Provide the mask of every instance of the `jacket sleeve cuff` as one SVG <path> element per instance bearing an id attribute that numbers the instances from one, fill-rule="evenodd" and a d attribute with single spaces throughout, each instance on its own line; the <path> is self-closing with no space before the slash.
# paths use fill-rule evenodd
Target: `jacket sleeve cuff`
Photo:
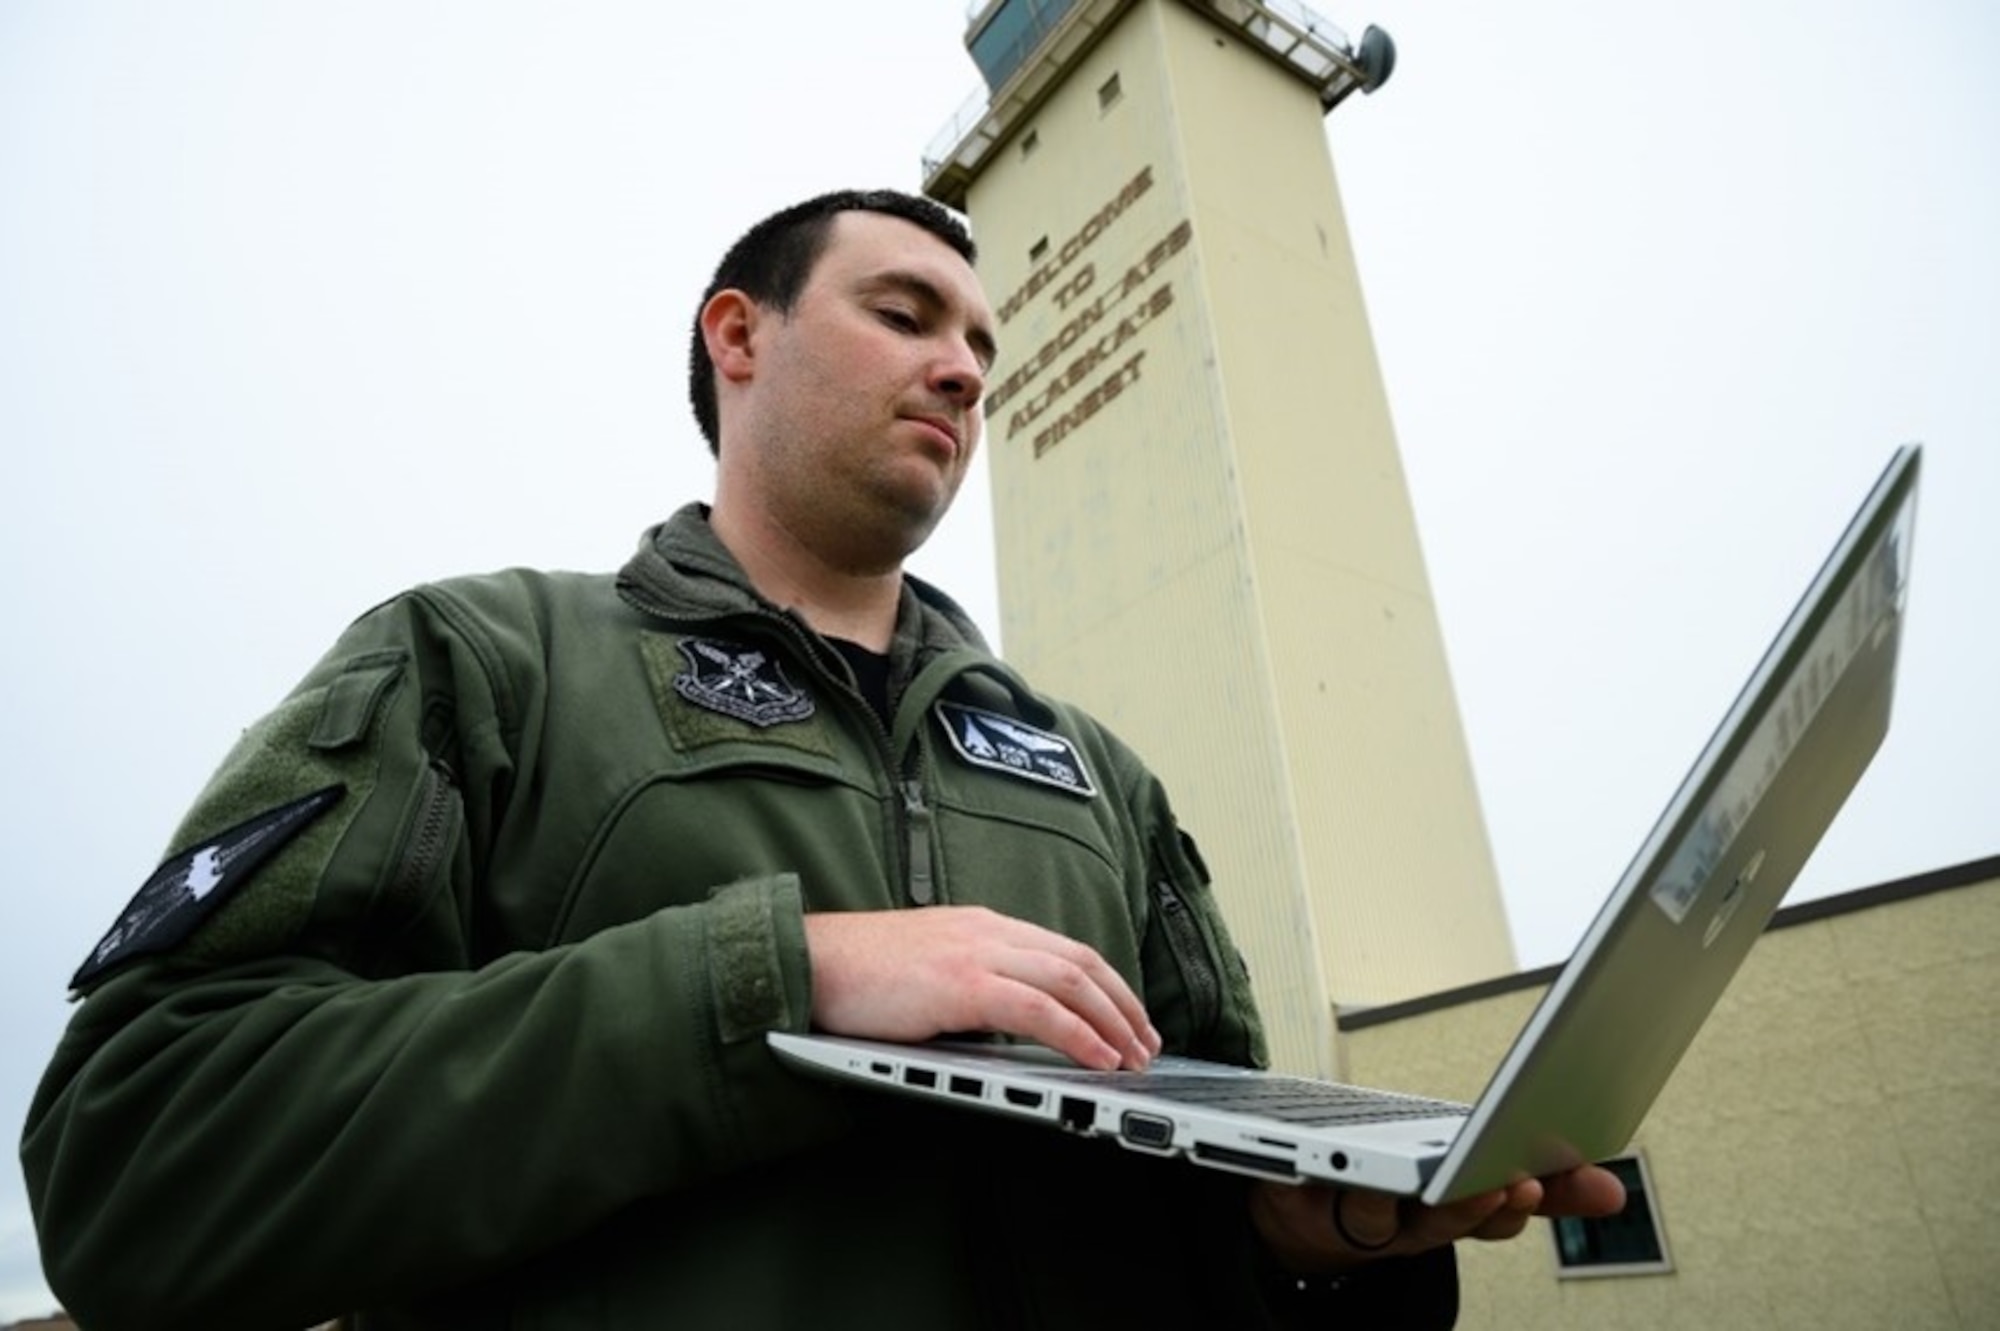
<path id="1" fill-rule="evenodd" d="M 706 921 L 706 954 L 711 1000 L 719 1038 L 725 1046 L 758 1041 L 770 1030 L 802 1031 L 810 1018 L 810 968 L 804 933 L 801 891 L 796 875 L 784 874 L 724 886 L 712 896 Z"/>
<path id="2" fill-rule="evenodd" d="M 782 874 L 733 884 L 718 890 L 707 904 L 702 952 L 716 1028 L 715 1054 L 707 1069 L 727 1152 L 740 1162 L 833 1139 L 850 1129 L 854 1114 L 842 1089 L 784 1066 L 762 1039 L 771 1030 L 803 1031 L 810 1025 L 811 993 L 800 884 L 795 875 Z"/>

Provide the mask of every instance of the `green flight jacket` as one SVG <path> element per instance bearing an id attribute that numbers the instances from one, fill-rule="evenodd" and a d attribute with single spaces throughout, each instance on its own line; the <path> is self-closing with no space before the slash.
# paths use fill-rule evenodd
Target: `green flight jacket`
<path id="1" fill-rule="evenodd" d="M 893 725 L 876 717 L 840 657 L 796 617 L 760 600 L 693 505 L 650 533 L 619 577 L 515 571 L 419 587 L 363 616 L 277 709 L 245 734 L 173 838 L 177 854 L 320 790 L 341 791 L 176 944 L 153 955 L 107 952 L 34 1100 L 21 1148 L 50 1283 L 91 1331 L 301 1327 L 342 1314 L 359 1327 L 781 1327 L 1258 1325 L 1270 1319 L 1238 1180 L 1050 1132 L 814 1082 L 777 1063 L 762 1035 L 808 1027 L 812 991 L 802 912 L 982 904 L 1090 942 L 1135 986 L 1171 1050 L 1261 1063 L 1263 1046 L 1244 971 L 1162 789 L 1131 752 L 1080 711 L 1037 694 L 993 656 L 949 598 L 910 580 L 892 649 Z M 1456 1299 L 1449 1253 L 1370 1277 L 1403 1326 Z M 1004 718 L 1070 747 L 1014 769 L 948 729 L 969 717 Z"/>

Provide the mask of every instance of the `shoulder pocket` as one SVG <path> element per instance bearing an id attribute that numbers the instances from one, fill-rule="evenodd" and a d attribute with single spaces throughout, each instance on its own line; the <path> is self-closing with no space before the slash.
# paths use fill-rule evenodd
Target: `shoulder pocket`
<path id="1" fill-rule="evenodd" d="M 408 655 L 400 650 L 366 654 L 347 663 L 328 686 L 316 722 L 307 742 L 310 748 L 322 751 L 340 750 L 362 741 L 404 670 Z"/>

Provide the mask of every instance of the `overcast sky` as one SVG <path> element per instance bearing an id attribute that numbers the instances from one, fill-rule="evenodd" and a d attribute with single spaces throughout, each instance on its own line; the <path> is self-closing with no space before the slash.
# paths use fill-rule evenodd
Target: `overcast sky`
<path id="1" fill-rule="evenodd" d="M 751 219 L 808 193 L 849 184 L 919 185 L 919 153 L 976 86 L 956 0 L 727 4 L 216 0 L 0 0 L 0 569 L 7 611 L 0 665 L 0 828 L 17 876 L 0 897 L 0 1122 L 15 1132 L 63 1019 L 65 979 L 157 861 L 181 811 L 240 728 L 277 700 L 355 613 L 415 580 L 511 564 L 612 568 L 648 522 L 709 488 L 712 472 L 684 409 L 683 329 L 715 255 Z M 2000 852 L 2000 644 L 1992 583 L 2000 571 L 2000 10 L 1968 0 L 1877 7 L 1841 0 L 1616 7 L 1579 0 L 1326 0 L 1334 23 L 1388 28 L 1402 58 L 1385 90 L 1344 104 L 1327 122 L 1522 963 L 1564 956 L 1895 443 L 1928 443 L 1899 713 L 1888 743 L 1793 897 L 1847 890 Z M 988 628 L 997 625 L 984 486 L 976 483 L 918 569 L 958 591 Z M 17 1171 L 0 1171 L 0 1319 L 48 1311 Z"/>

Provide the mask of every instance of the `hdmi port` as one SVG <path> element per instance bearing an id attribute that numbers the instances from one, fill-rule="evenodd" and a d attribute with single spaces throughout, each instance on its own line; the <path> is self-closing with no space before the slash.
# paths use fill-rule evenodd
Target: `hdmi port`
<path id="1" fill-rule="evenodd" d="M 1009 1087 L 1004 1089 L 1004 1095 L 1007 1102 L 1016 1106 L 1033 1109 L 1041 1107 L 1045 1097 L 1043 1092 L 1023 1088 Z"/>

